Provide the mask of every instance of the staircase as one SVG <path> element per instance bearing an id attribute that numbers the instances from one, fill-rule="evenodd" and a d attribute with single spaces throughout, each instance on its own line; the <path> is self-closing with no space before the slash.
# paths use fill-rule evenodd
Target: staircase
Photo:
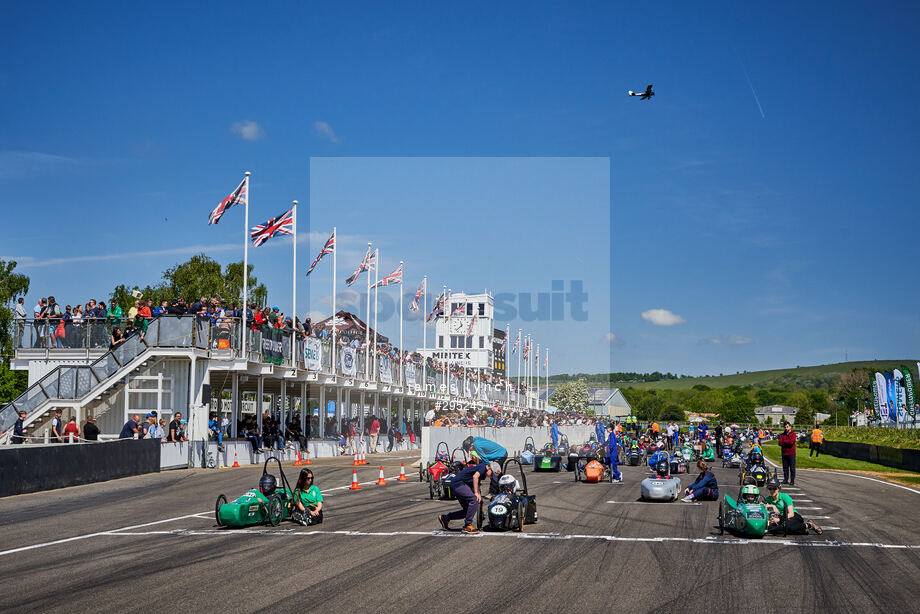
<path id="1" fill-rule="evenodd" d="M 100 400 L 116 391 L 123 382 L 125 375 L 140 367 L 149 365 L 149 361 L 157 359 L 151 354 L 155 351 L 135 334 L 113 350 L 108 352 L 89 365 L 62 365 L 55 368 L 0 410 L 0 445 L 11 443 L 12 429 L 20 411 L 25 411 L 24 429 L 27 436 L 33 436 L 48 428 L 56 407 L 78 409 L 95 400 Z M 155 322 L 148 329 L 148 336 L 155 326 Z"/>

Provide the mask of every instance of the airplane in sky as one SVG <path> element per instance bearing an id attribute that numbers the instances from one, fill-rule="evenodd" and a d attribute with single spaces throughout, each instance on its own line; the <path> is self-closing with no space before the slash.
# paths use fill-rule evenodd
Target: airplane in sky
<path id="1" fill-rule="evenodd" d="M 653 85 L 649 84 L 644 92 L 635 92 L 631 90 L 627 91 L 629 96 L 639 96 L 641 100 L 648 100 L 656 94 L 653 90 Z"/>

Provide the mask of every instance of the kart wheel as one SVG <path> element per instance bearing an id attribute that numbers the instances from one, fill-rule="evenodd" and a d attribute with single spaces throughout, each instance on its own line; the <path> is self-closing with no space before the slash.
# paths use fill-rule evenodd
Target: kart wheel
<path id="1" fill-rule="evenodd" d="M 434 500 L 435 496 L 435 487 L 436 481 L 432 480 L 429 480 L 429 498 Z"/>
<path id="2" fill-rule="evenodd" d="M 223 526 L 220 517 L 220 509 L 222 505 L 227 504 L 228 501 L 226 496 L 224 494 L 220 494 L 217 499 L 215 506 L 215 515 L 216 521 L 218 526 Z"/>
<path id="3" fill-rule="evenodd" d="M 723 506 L 723 502 L 720 501 L 719 506 L 719 513 L 718 517 L 719 529 L 719 534 L 720 536 L 724 535 L 724 519 Z"/>
<path id="4" fill-rule="evenodd" d="M 476 528 L 480 530 L 482 529 L 484 516 L 483 509 L 483 504 L 481 500 L 479 503 L 479 507 L 476 520 Z"/>
<path id="5" fill-rule="evenodd" d="M 280 497 L 277 495 L 273 495 L 269 498 L 268 505 L 268 520 L 271 525 L 276 527 L 280 525 L 283 517 L 283 506 Z"/>
<path id="6" fill-rule="evenodd" d="M 426 472 L 424 467 L 420 464 L 419 468 L 418 479 L 419 477 L 419 482 L 421 482 L 425 481 L 424 477 Z"/>
<path id="7" fill-rule="evenodd" d="M 525 506 L 523 501 L 519 501 L 517 512 L 518 521 L 517 530 L 519 532 L 524 532 L 525 516 Z"/>

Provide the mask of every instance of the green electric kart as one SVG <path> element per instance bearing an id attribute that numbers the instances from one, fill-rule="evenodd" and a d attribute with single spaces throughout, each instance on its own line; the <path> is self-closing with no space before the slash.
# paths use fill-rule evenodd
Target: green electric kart
<path id="1" fill-rule="evenodd" d="M 766 507 L 759 499 L 756 503 L 743 503 L 739 494 L 738 501 L 725 494 L 724 501 L 720 502 L 718 519 L 719 525 L 719 534 L 723 535 L 726 529 L 739 536 L 753 538 L 763 538 L 767 528 L 769 517 Z"/>
<path id="2" fill-rule="evenodd" d="M 255 488 L 248 491 L 230 503 L 224 494 L 219 494 L 215 507 L 215 516 L 218 525 L 222 527 L 240 527 L 269 524 L 276 527 L 285 519 L 289 517 L 293 509 L 293 491 L 283 471 L 280 460 L 276 457 L 269 457 L 264 464 L 261 482 L 268 475 L 274 483 L 274 476 L 268 473 L 267 466 L 273 459 L 277 464 L 281 479 L 278 488 L 274 488 L 272 492 L 264 493 L 261 488 Z"/>

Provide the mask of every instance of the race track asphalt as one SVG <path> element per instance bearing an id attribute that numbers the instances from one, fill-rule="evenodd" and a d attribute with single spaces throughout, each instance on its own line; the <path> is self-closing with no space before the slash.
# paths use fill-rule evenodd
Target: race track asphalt
<path id="1" fill-rule="evenodd" d="M 510 612 L 703 611 L 811 612 L 816 611 L 916 611 L 916 583 L 920 575 L 920 533 L 914 519 L 920 491 L 854 476 L 800 470 L 793 496 L 801 513 L 828 528 L 824 534 L 749 541 L 717 533 L 717 502 L 644 504 L 638 501 L 640 480 L 649 474 L 644 467 L 624 467 L 622 485 L 575 483 L 572 473 L 526 473 L 530 492 L 537 495 L 539 522 L 522 533 L 485 533 L 476 537 L 441 531 L 435 516 L 458 505 L 453 501 L 429 501 L 427 487 L 408 466 L 418 457 L 397 453 L 372 457 L 358 472 L 362 491 L 348 491 L 353 468 L 343 459 L 314 460 L 317 484 L 326 496 L 327 513 L 324 524 L 306 528 L 286 521 L 279 528 L 217 529 L 212 513 L 218 493 L 232 499 L 257 484 L 262 467 L 215 470 L 182 470 L 0 499 L 0 611 L 133 611 L 165 606 L 201 611 L 298 611 L 395 612 L 420 611 L 479 612 L 499 609 Z M 723 493 L 738 494 L 737 470 L 715 468 Z M 409 483 L 395 482 L 400 462 L 406 462 Z M 381 463 L 389 485 L 374 486 Z M 284 465 L 288 478 L 295 481 L 298 468 Z"/>

